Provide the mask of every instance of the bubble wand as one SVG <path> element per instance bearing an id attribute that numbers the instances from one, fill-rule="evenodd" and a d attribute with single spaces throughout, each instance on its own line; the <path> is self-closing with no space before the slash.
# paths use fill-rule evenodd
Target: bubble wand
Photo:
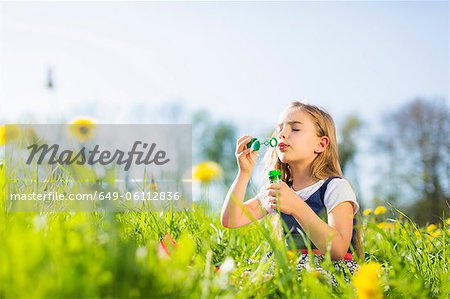
<path id="1" fill-rule="evenodd" d="M 246 145 L 247 148 L 251 148 L 255 151 L 259 151 L 262 145 L 269 147 L 274 148 L 278 145 L 278 141 L 276 137 L 273 137 L 264 139 L 253 137 Z M 276 209 L 266 209 L 270 215 L 270 221 L 278 239 L 281 239 L 281 225 L 280 216 Z M 282 175 L 280 169 L 275 169 L 268 172 L 268 176 L 270 183 L 282 183 Z"/>

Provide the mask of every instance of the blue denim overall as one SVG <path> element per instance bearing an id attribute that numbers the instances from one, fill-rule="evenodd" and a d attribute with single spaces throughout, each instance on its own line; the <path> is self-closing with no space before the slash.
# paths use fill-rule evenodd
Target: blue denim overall
<path id="1" fill-rule="evenodd" d="M 335 178 L 341 178 L 336 176 L 332 176 L 325 180 L 321 187 L 308 198 L 305 202 L 321 219 L 327 222 L 327 213 L 326 208 L 324 204 L 324 198 L 325 192 L 330 181 Z M 299 231 L 304 232 L 300 225 L 293 216 L 281 212 L 281 216 L 287 226 L 289 230 L 286 231 L 283 224 L 283 232 L 286 237 L 286 245 L 290 247 L 288 234 L 290 234 L 294 240 L 297 249 L 307 248 L 307 247 L 301 234 Z M 351 246 L 349 246 L 348 252 L 351 252 L 351 247 L 355 247 L 355 239 L 356 231 L 355 233 L 356 218 L 356 214 L 353 218 L 353 229 L 352 233 Z M 312 249 L 315 249 L 316 247 L 311 241 L 310 243 Z"/>

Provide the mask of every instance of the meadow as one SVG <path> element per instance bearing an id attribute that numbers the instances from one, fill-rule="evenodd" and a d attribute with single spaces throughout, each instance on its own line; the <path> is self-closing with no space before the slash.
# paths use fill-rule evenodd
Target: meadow
<path id="1" fill-rule="evenodd" d="M 160 212 L 125 212 L 121 213 L 103 212 L 6 212 L 5 204 L 4 179 L 0 187 L 0 237 L 2 241 L 0 253 L 0 298 L 253 298 L 449 298 L 450 284 L 448 269 L 450 224 L 450 219 L 424 227 L 419 227 L 401 212 L 383 207 L 365 211 L 362 225 L 364 236 L 365 258 L 359 261 L 361 267 L 350 283 L 345 283 L 340 274 L 336 273 L 341 283 L 333 288 L 322 275 L 315 270 L 298 272 L 295 268 L 297 254 L 293 251 L 288 251 L 271 237 L 271 225 L 266 219 L 238 229 L 227 229 L 221 226 L 218 212 L 210 210 L 202 201 L 183 211 L 167 210 Z M 275 250 L 270 262 L 257 262 L 270 250 Z M 327 258 L 322 267 L 333 271 Z M 268 271 L 269 264 L 274 266 L 274 271 Z M 1 177 L 4 177 L 4 167 L 1 167 Z"/>

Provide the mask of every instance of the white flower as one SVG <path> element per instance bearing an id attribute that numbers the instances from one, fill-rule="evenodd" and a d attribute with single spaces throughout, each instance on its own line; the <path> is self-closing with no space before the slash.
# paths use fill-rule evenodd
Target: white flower
<path id="1" fill-rule="evenodd" d="M 136 251 L 136 255 L 135 253 L 136 259 L 141 261 L 145 259 L 147 257 L 148 251 L 146 247 L 144 246 L 139 246 Z"/>
<path id="2" fill-rule="evenodd" d="M 230 257 L 227 257 L 220 267 L 220 273 L 223 274 L 227 274 L 234 270 L 236 268 L 234 260 Z"/>
<path id="3" fill-rule="evenodd" d="M 46 215 L 38 215 L 34 217 L 33 222 L 34 229 L 38 231 L 42 229 L 46 226 L 47 222 L 47 218 Z"/>

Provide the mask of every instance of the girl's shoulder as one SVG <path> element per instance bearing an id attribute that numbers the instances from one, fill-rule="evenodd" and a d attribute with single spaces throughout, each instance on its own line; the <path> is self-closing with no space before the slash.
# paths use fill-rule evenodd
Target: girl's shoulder
<path id="1" fill-rule="evenodd" d="M 327 188 L 327 190 L 332 189 L 348 189 L 352 191 L 353 193 L 353 187 L 352 187 L 350 182 L 345 178 L 341 177 L 335 177 L 329 181 Z"/>
<path id="2" fill-rule="evenodd" d="M 355 193 L 349 181 L 344 178 L 334 178 L 329 182 L 326 190 L 324 194 L 324 204 L 326 208 L 328 213 L 341 202 L 350 201 L 353 205 L 355 215 L 359 210 L 359 204 Z"/>

